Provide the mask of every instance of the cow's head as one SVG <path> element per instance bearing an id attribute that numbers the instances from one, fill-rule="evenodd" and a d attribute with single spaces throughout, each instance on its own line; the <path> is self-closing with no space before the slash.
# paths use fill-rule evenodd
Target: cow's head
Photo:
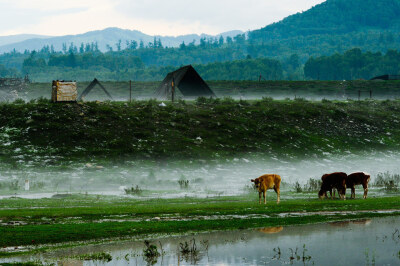
<path id="1" fill-rule="evenodd" d="M 251 179 L 251 182 L 253 182 L 255 187 L 258 189 L 260 185 L 260 183 L 261 183 L 259 179 L 258 178 L 256 179 Z"/>
<path id="2" fill-rule="evenodd" d="M 321 189 L 318 194 L 319 198 L 319 199 L 323 199 L 326 198 L 326 191 L 325 191 Z"/>

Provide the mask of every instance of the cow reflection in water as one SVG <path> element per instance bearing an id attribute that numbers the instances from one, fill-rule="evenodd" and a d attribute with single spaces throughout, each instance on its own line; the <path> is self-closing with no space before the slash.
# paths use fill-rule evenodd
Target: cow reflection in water
<path id="1" fill-rule="evenodd" d="M 261 204 L 261 196 L 263 193 L 264 203 L 265 205 L 266 203 L 266 191 L 273 188 L 277 194 L 277 202 L 279 205 L 280 199 L 280 188 L 281 178 L 279 175 L 275 174 L 266 174 L 250 181 L 253 182 L 259 193 L 259 204 Z"/>
<path id="2" fill-rule="evenodd" d="M 363 225 L 367 226 L 373 221 L 370 219 L 362 219 L 358 220 L 352 220 L 344 221 L 334 222 L 330 222 L 329 225 L 336 227 L 345 227 L 351 225 L 349 224 Z"/>
<path id="3" fill-rule="evenodd" d="M 258 231 L 263 233 L 268 234 L 278 233 L 282 231 L 283 229 L 283 227 L 281 226 L 277 227 L 267 227 L 258 229 Z"/>

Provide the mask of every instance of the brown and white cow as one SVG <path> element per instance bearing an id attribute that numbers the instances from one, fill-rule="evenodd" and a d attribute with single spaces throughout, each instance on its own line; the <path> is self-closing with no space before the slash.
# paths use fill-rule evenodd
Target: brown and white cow
<path id="1" fill-rule="evenodd" d="M 279 175 L 275 174 L 266 174 L 250 181 L 253 182 L 259 193 L 259 204 L 261 204 L 261 196 L 263 193 L 264 203 L 265 205 L 266 203 L 266 191 L 273 188 L 277 194 L 277 203 L 281 202 L 280 201 L 280 188 L 281 178 Z"/>
<path id="2" fill-rule="evenodd" d="M 347 176 L 346 181 L 346 187 L 351 188 L 351 198 L 355 198 L 355 185 L 362 185 L 364 190 L 364 193 L 363 198 L 365 199 L 367 198 L 368 188 L 368 184 L 370 180 L 370 176 L 368 173 L 362 172 L 356 172 Z"/>
<path id="3" fill-rule="evenodd" d="M 341 198 L 345 199 L 346 181 L 347 174 L 343 172 L 334 172 L 336 173 L 326 174 L 321 177 L 322 182 L 320 191 L 319 191 L 318 195 L 320 199 L 327 197 L 326 193 L 327 193 L 328 190 L 330 192 L 331 200 L 332 198 L 332 191 L 335 187 L 336 188 L 340 197 Z"/>

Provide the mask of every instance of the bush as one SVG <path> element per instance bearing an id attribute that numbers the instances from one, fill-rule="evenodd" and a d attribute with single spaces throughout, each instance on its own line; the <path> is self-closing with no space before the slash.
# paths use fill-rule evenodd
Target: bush
<path id="1" fill-rule="evenodd" d="M 264 102 L 272 102 L 273 100 L 273 98 L 271 97 L 262 97 L 261 101 Z"/>
<path id="2" fill-rule="evenodd" d="M 201 105 L 206 104 L 207 100 L 207 98 L 203 96 L 196 98 L 196 103 L 197 105 Z"/>
<path id="3" fill-rule="evenodd" d="M 235 100 L 231 97 L 224 97 L 221 102 L 223 104 L 234 104 L 235 102 Z"/>
<path id="4" fill-rule="evenodd" d="M 179 180 L 178 179 L 178 183 L 180 187 L 180 189 L 188 189 L 189 187 L 189 180 L 182 178 Z"/>
<path id="5" fill-rule="evenodd" d="M 145 247 L 143 250 L 143 255 L 145 258 L 146 262 L 150 265 L 157 263 L 158 258 L 161 254 L 158 251 L 157 246 L 152 244 L 147 240 L 144 241 Z"/>
<path id="6" fill-rule="evenodd" d="M 220 103 L 220 99 L 218 98 L 213 98 L 211 97 L 207 98 L 203 96 L 196 98 L 196 104 L 199 105 L 215 105 Z"/>
<path id="7" fill-rule="evenodd" d="M 324 100 L 323 98 L 321 102 L 324 103 L 331 103 L 331 101 L 327 99 L 324 98 Z"/>
<path id="8" fill-rule="evenodd" d="M 47 98 L 41 97 L 37 99 L 36 102 L 40 104 L 47 104 L 51 102 L 51 100 Z"/>
<path id="9" fill-rule="evenodd" d="M 240 99 L 239 102 L 240 105 L 245 106 L 249 106 L 250 104 L 248 101 Z"/>
<path id="10" fill-rule="evenodd" d="M 303 102 L 304 103 L 309 101 L 304 98 L 300 97 L 296 97 L 294 100 L 297 102 Z"/>
<path id="11" fill-rule="evenodd" d="M 295 191 L 296 193 L 300 193 L 304 191 L 303 190 L 299 182 L 297 180 L 294 186 Z"/>
<path id="12" fill-rule="evenodd" d="M 137 184 L 135 188 L 135 186 L 133 186 L 130 188 L 128 188 L 124 189 L 126 194 L 135 195 L 141 195 L 143 191 Z"/>
<path id="13" fill-rule="evenodd" d="M 13 103 L 16 104 L 25 104 L 25 101 L 23 99 L 19 98 L 15 99 Z"/>
<path id="14" fill-rule="evenodd" d="M 399 190 L 398 185 L 399 187 L 400 179 L 400 175 L 398 174 L 391 174 L 388 172 L 384 172 L 386 173 L 378 173 L 376 178 L 375 181 L 374 186 L 381 187 L 383 187 L 385 191 L 394 191 L 394 192 Z"/>
<path id="15" fill-rule="evenodd" d="M 322 181 L 318 179 L 314 179 L 310 178 L 307 182 L 305 186 L 304 187 L 304 191 L 310 192 L 314 192 L 319 191 L 322 183 Z"/>

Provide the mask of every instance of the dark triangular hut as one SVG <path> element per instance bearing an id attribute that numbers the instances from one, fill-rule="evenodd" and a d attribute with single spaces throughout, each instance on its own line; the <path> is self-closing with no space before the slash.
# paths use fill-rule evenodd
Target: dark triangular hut
<path id="1" fill-rule="evenodd" d="M 217 97 L 197 72 L 191 65 L 188 65 L 168 74 L 162 82 L 156 92 L 156 97 L 161 98 L 168 99 L 173 98 L 174 89 L 178 88 L 184 97 L 198 97 L 202 96 L 207 97 Z"/>
<path id="2" fill-rule="evenodd" d="M 101 88 L 110 99 L 113 100 L 112 96 L 111 96 L 102 84 L 95 78 L 81 94 L 78 98 L 78 101 L 80 101 L 97 85 Z"/>

